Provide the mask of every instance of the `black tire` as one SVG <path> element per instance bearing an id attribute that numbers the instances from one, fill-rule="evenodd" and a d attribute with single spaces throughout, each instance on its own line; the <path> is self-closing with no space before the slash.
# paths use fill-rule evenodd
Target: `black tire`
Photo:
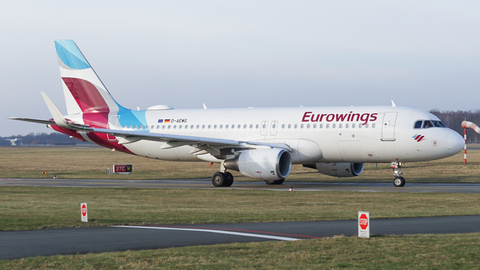
<path id="1" fill-rule="evenodd" d="M 212 184 L 216 187 L 220 187 L 225 186 L 226 182 L 228 182 L 227 178 L 225 174 L 220 172 L 217 172 L 213 174 L 212 179 Z"/>
<path id="2" fill-rule="evenodd" d="M 393 182 L 394 186 L 397 187 L 402 187 L 404 186 L 406 182 L 404 178 L 402 177 L 396 177 Z"/>
<path id="3" fill-rule="evenodd" d="M 278 180 L 265 180 L 265 183 L 269 185 L 280 185 L 284 183 L 284 179 L 280 179 Z"/>
<path id="4" fill-rule="evenodd" d="M 229 172 L 225 172 L 224 175 L 226 176 L 226 180 L 224 186 L 227 187 L 231 186 L 233 184 L 234 180 L 234 176 Z"/>

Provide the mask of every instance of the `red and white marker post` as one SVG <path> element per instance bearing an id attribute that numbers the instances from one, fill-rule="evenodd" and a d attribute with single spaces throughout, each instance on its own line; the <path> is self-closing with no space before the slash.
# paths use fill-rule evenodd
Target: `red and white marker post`
<path id="1" fill-rule="evenodd" d="M 467 128 L 469 128 L 473 129 L 476 133 L 480 134 L 480 127 L 475 124 L 475 123 L 468 121 L 463 121 L 461 125 L 464 129 L 464 137 L 465 141 L 464 152 L 464 164 L 467 164 Z"/>
<path id="2" fill-rule="evenodd" d="M 359 211 L 358 214 L 358 236 L 362 238 L 370 238 L 370 223 L 369 212 L 365 211 Z"/>
<path id="3" fill-rule="evenodd" d="M 468 129 L 464 128 L 464 138 L 465 142 L 464 147 L 464 164 L 467 164 L 467 130 Z"/>
<path id="4" fill-rule="evenodd" d="M 88 222 L 87 204 L 88 203 L 81 203 L 81 221 L 84 222 Z"/>

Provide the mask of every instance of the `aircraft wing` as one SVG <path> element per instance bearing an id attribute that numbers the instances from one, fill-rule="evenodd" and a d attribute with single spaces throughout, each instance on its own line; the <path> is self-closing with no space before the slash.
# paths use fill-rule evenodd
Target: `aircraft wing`
<path id="1" fill-rule="evenodd" d="M 270 147 L 283 149 L 289 151 L 293 150 L 285 144 L 279 143 L 270 143 L 250 141 L 245 141 L 206 137 L 202 137 L 170 134 L 156 133 L 145 131 L 133 131 L 96 128 L 67 121 L 61 114 L 45 93 L 41 92 L 43 98 L 54 120 L 43 120 L 24 118 L 18 118 L 14 117 L 9 119 L 52 125 L 55 125 L 72 130 L 87 132 L 92 132 L 109 134 L 115 136 L 120 144 L 127 144 L 142 140 L 166 142 L 161 149 L 167 149 L 187 145 L 194 147 L 190 154 L 200 154 L 209 153 L 215 156 L 220 155 L 220 149 L 225 148 L 235 148 L 246 149 L 260 147 Z"/>
<path id="2" fill-rule="evenodd" d="M 9 119 L 23 121 L 37 123 L 49 125 L 50 124 L 54 124 L 56 123 L 52 120 L 42 120 L 38 119 L 24 118 L 15 117 L 11 117 L 7 119 Z"/>
<path id="3" fill-rule="evenodd" d="M 141 140 L 158 141 L 168 143 L 161 147 L 164 149 L 186 145 L 197 146 L 207 145 L 217 147 L 254 148 L 259 146 L 279 148 L 289 151 L 293 150 L 286 145 L 281 143 L 270 143 L 250 141 L 233 140 L 217 138 L 191 136 L 157 133 L 119 130 L 92 128 L 81 128 L 79 130 L 110 134 L 116 137 L 120 144 L 126 144 Z"/>

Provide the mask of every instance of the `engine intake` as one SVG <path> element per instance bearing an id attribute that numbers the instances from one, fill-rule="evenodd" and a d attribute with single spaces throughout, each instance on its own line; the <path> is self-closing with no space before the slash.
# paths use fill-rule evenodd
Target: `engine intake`
<path id="1" fill-rule="evenodd" d="M 243 175 L 264 180 L 278 180 L 286 178 L 289 174 L 291 169 L 292 161 L 290 153 L 285 150 L 276 148 L 271 148 L 269 149 L 259 149 L 242 151 L 239 156 L 233 159 L 227 160 L 224 163 L 225 168 L 238 171 Z"/>

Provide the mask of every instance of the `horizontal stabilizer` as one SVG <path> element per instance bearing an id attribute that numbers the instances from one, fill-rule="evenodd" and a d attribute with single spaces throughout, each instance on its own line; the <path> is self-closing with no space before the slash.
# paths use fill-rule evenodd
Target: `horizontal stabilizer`
<path id="1" fill-rule="evenodd" d="M 24 118 L 15 117 L 11 117 L 7 119 L 16 120 L 30 122 L 44 124 L 48 125 L 51 124 L 55 124 L 55 122 L 51 120 L 42 120 L 38 119 Z"/>

